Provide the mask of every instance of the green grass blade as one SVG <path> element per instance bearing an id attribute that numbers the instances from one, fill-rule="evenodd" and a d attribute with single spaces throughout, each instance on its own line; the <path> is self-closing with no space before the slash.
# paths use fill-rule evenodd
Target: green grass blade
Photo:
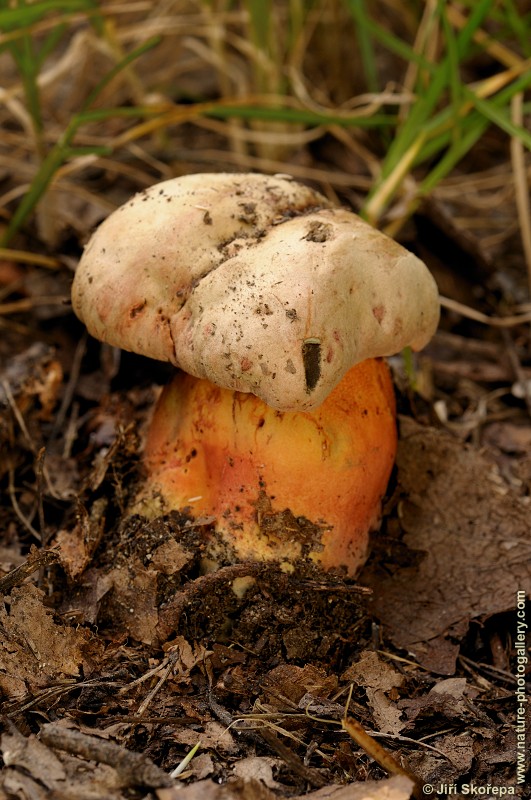
<path id="1" fill-rule="evenodd" d="M 491 10 L 494 0 L 475 0 L 471 7 L 471 13 L 462 29 L 459 32 L 457 38 L 457 46 L 460 60 L 464 59 L 468 53 L 473 40 L 474 35 L 480 27 Z"/>
<path id="2" fill-rule="evenodd" d="M 36 2 L 31 5 L 14 8 L 0 10 L 0 31 L 5 32 L 13 32 L 30 26 L 41 21 L 47 15 L 52 12 L 58 13 L 62 12 L 71 13 L 81 11 L 89 11 L 95 8 L 93 0 L 43 0 L 40 2 Z"/>
<path id="3" fill-rule="evenodd" d="M 272 10 L 271 0 L 246 0 L 245 5 L 249 13 L 252 38 L 255 45 L 266 54 L 269 53 L 270 45 L 270 33 Z"/>
<path id="4" fill-rule="evenodd" d="M 436 165 L 420 183 L 418 191 L 419 195 L 425 196 L 435 188 L 441 180 L 447 176 L 450 172 L 466 155 L 483 134 L 488 126 L 488 121 L 478 115 L 473 124 L 468 126 L 468 130 L 464 131 L 458 130 L 458 135 L 454 136 L 452 144 L 438 161 Z"/>
<path id="5" fill-rule="evenodd" d="M 433 65 L 422 56 L 415 51 L 410 45 L 400 39 L 380 25 L 372 20 L 368 12 L 363 21 L 363 25 L 366 32 L 383 45 L 386 49 L 402 58 L 406 63 L 413 62 L 423 69 L 429 72 L 433 71 Z M 351 7 L 353 0 L 344 0 L 348 10 L 353 15 L 353 11 Z M 353 16 L 355 22 L 355 17 Z"/>
<path id="6" fill-rule="evenodd" d="M 62 23 L 55 26 L 43 43 L 38 53 L 37 62 L 39 72 L 44 62 L 54 50 L 63 36 L 67 28 L 66 24 Z"/>
<path id="7" fill-rule="evenodd" d="M 457 115 L 462 99 L 462 84 L 459 67 L 459 51 L 457 41 L 454 30 L 447 17 L 445 5 L 441 9 L 441 16 L 442 28 L 444 32 L 448 58 L 448 81 L 450 92 L 452 114 Z"/>
<path id="8" fill-rule="evenodd" d="M 203 115 L 224 119 L 232 118 L 251 119 L 311 125 L 340 125 L 346 127 L 373 128 L 386 127 L 396 125 L 397 116 L 393 114 L 375 114 L 371 116 L 354 115 L 350 116 L 336 115 L 332 113 L 322 114 L 301 109 L 291 109 L 254 106 L 226 105 L 220 104 L 205 111 Z"/>
<path id="9" fill-rule="evenodd" d="M 0 246 L 6 246 L 24 223 L 44 194 L 58 169 L 71 151 L 71 144 L 83 119 L 83 115 L 74 115 L 61 138 L 48 154 L 42 163 L 27 193 L 22 199 L 15 211 L 1 240 Z M 154 37 L 135 49 L 124 58 L 104 77 L 90 94 L 83 106 L 85 110 L 96 100 L 99 93 L 117 74 L 134 60 L 153 47 L 160 41 L 159 37 Z"/>
<path id="10" fill-rule="evenodd" d="M 485 18 L 491 8 L 493 0 L 478 0 L 465 24 L 454 38 L 453 34 L 447 46 L 447 52 L 440 63 L 432 66 L 431 80 L 426 91 L 420 93 L 401 129 L 397 133 L 382 164 L 380 179 L 375 185 L 369 196 L 367 206 L 371 207 L 371 199 L 376 195 L 381 194 L 381 188 L 390 176 L 400 174 L 400 167 L 406 153 L 413 153 L 419 144 L 414 163 L 418 163 L 419 154 L 423 151 L 429 138 L 429 131 L 433 124 L 433 115 L 438 105 L 444 101 L 446 93 L 454 86 L 454 93 L 459 94 L 462 90 L 458 86 L 460 62 L 468 55 L 474 34 Z M 445 112 L 450 123 L 452 119 L 456 113 L 455 97 L 453 97 L 454 104 L 446 105 Z M 443 31 L 446 6 L 444 0 L 439 0 L 436 12 L 442 17 Z M 401 184 L 388 183 L 391 192 L 396 192 Z M 437 125 L 441 121 L 436 113 Z M 390 202 L 391 194 L 385 199 Z"/>
<path id="11" fill-rule="evenodd" d="M 487 119 L 498 126 L 512 137 L 516 137 L 529 149 L 531 149 L 531 133 L 524 128 L 513 123 L 510 118 L 506 110 L 506 104 L 503 108 L 499 108 L 495 101 L 489 101 L 479 98 L 472 92 L 466 89 L 466 96 L 469 97 L 475 108 Z"/>
<path id="12" fill-rule="evenodd" d="M 531 14 L 529 13 L 522 15 L 515 6 L 513 0 L 505 0 L 504 7 L 504 19 L 513 35 L 517 38 L 520 48 L 527 58 L 531 56 Z"/>
<path id="13" fill-rule="evenodd" d="M 364 0 L 346 0 L 346 5 L 356 25 L 356 39 L 362 63 L 366 83 L 368 91 L 375 93 L 379 91 L 379 86 L 378 73 L 376 63 L 376 58 L 373 45 L 373 38 L 369 29 L 368 22 L 369 18 Z"/>
<path id="14" fill-rule="evenodd" d="M 81 112 L 87 111 L 96 100 L 103 90 L 120 72 L 145 53 L 160 43 L 162 37 L 156 36 L 151 38 L 144 43 L 133 50 L 112 68 L 94 88 L 88 96 L 82 106 Z"/>

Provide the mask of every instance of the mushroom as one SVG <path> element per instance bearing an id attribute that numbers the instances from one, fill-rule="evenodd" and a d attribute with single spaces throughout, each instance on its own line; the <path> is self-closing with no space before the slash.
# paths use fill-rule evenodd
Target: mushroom
<path id="1" fill-rule="evenodd" d="M 438 288 L 426 267 L 418 258 L 347 210 L 333 207 L 321 194 L 286 177 L 251 174 L 197 174 L 162 182 L 140 193 L 112 214 L 91 237 L 76 272 L 72 292 L 74 310 L 94 336 L 116 346 L 174 364 L 180 370 L 162 394 L 153 415 L 145 449 L 147 480 L 137 507 L 150 514 L 172 509 L 188 509 L 193 517 L 215 517 L 208 552 L 220 561 L 251 558 L 280 560 L 287 570 L 304 561 L 353 576 L 366 557 L 369 532 L 376 526 L 397 448 L 393 386 L 384 358 L 408 346 L 418 351 L 430 340 L 439 320 Z"/>

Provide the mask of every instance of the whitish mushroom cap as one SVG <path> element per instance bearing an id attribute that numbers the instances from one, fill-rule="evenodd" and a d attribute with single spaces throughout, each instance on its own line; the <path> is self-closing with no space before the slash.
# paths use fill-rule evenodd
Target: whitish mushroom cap
<path id="1" fill-rule="evenodd" d="M 85 250 L 75 275 L 72 294 L 74 310 L 94 337 L 121 348 L 169 362 L 192 374 L 229 389 L 256 394 L 272 407 L 282 410 L 307 410 L 320 405 L 352 365 L 371 357 L 389 356 L 408 346 L 420 350 L 434 334 L 440 314 L 437 287 L 426 266 L 413 254 L 347 210 L 332 207 L 322 195 L 287 178 L 247 174 L 196 174 L 160 183 L 138 194 L 112 214 L 96 231 Z"/>

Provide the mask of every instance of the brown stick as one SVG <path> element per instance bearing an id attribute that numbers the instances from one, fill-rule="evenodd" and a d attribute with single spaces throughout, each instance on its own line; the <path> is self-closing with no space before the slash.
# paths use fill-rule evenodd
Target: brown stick
<path id="1" fill-rule="evenodd" d="M 373 737 L 369 735 L 358 721 L 351 717 L 345 716 L 342 721 L 342 727 L 349 735 L 361 748 L 389 774 L 394 774 L 404 776 L 410 779 L 414 783 L 413 795 L 417 800 L 421 800 L 424 796 L 421 784 L 417 777 L 407 769 L 402 766 L 392 754 L 378 743 Z"/>
<path id="2" fill-rule="evenodd" d="M 106 741 L 87 735 L 75 730 L 68 729 L 56 723 L 48 723 L 41 728 L 40 738 L 47 745 L 82 757 L 88 760 L 106 764 L 114 767 L 125 787 L 135 787 L 142 786 L 150 788 L 168 787 L 174 785 L 170 776 L 157 766 L 144 754 L 130 751 L 114 743 Z"/>
<path id="3" fill-rule="evenodd" d="M 13 569 L 0 579 L 0 595 L 7 595 L 14 587 L 22 584 L 28 576 L 40 568 L 47 566 L 58 561 L 60 555 L 55 551 L 51 550 L 35 551 L 33 551 L 24 563 Z"/>

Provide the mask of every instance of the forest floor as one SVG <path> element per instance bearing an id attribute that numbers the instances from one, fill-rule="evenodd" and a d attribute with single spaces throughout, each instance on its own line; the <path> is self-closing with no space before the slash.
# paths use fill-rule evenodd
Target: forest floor
<path id="1" fill-rule="evenodd" d="M 467 787 L 499 787 L 492 793 L 525 796 L 525 764 L 517 728 L 518 670 L 523 661 L 519 619 L 531 624 L 531 539 L 531 344 L 526 278 L 508 143 L 492 129 L 464 166 L 429 196 L 398 234 L 401 242 L 425 261 L 454 307 L 445 306 L 437 336 L 415 360 L 414 388 L 399 356 L 391 360 L 399 414 L 399 449 L 380 528 L 372 537 L 370 559 L 356 581 L 305 569 L 288 577 L 273 563 L 228 564 L 212 574 L 201 572 L 207 526 L 193 525 L 178 512 L 150 521 L 127 512 L 143 477 L 142 442 L 150 412 L 170 372 L 167 366 L 105 346 L 88 337 L 70 307 L 70 285 L 83 245 L 99 220 L 143 186 L 182 173 L 261 168 L 259 159 L 236 158 L 217 122 L 180 123 L 169 142 L 151 138 L 142 157 L 132 148 L 85 167 L 82 193 L 60 182 L 41 200 L 40 217 L 27 225 L 0 258 L 0 583 L 5 602 L 0 610 L 0 701 L 1 751 L 0 798 L 212 799 L 294 797 L 399 799 L 467 794 Z M 268 160 L 274 171 L 291 172 L 346 207 L 359 209 L 360 188 L 341 181 L 340 175 L 370 176 L 339 136 L 328 133 Z M 12 131 L 3 151 L 2 179 L 7 187 L 20 181 L 6 160 L 20 158 Z M 197 744 L 195 755 L 178 776 L 169 776 Z M 529 749 L 531 709 L 526 707 Z M 122 131 L 115 119 L 108 136 Z M 471 307 L 486 319 L 471 318 Z"/>

